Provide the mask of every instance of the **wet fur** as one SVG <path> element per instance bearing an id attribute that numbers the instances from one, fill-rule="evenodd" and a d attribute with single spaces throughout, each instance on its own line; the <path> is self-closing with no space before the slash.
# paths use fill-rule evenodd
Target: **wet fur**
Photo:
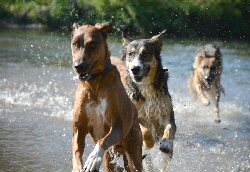
<path id="1" fill-rule="evenodd" d="M 220 82 L 221 78 L 221 74 L 223 69 L 222 64 L 222 56 L 219 47 L 215 45 L 211 44 L 207 44 L 207 45 L 200 47 L 196 53 L 196 55 L 194 59 L 193 68 L 192 74 L 188 80 L 188 86 L 194 100 L 197 96 L 198 95 L 202 102 L 206 106 L 210 104 L 210 101 L 207 96 L 208 95 L 215 101 L 214 114 L 214 118 L 215 122 L 220 123 L 221 121 L 219 114 L 219 104 L 221 93 L 222 92 L 225 94 L 222 86 Z"/>
<path id="2" fill-rule="evenodd" d="M 73 60 L 73 67 L 79 76 L 79 83 L 76 91 L 72 123 L 73 137 L 72 135 L 73 172 L 81 172 L 98 171 L 103 159 L 104 159 L 104 167 L 106 171 L 117 171 L 116 167 L 115 156 L 124 155 L 124 166 L 126 171 L 142 171 L 142 147 L 141 132 L 139 126 L 137 110 L 127 95 L 120 78 L 120 75 L 115 65 L 111 65 L 107 71 L 94 79 L 90 80 L 90 76 L 104 70 L 108 63 L 110 58 L 110 53 L 106 42 L 107 34 L 111 32 L 112 28 L 110 23 L 92 25 L 84 25 L 80 26 L 74 23 L 71 40 L 71 45 Z M 88 133 L 96 145 L 94 149 L 88 157 L 84 165 L 83 163 L 82 156 L 84 152 L 85 142 L 85 138 Z"/>
<path id="3" fill-rule="evenodd" d="M 143 142 L 144 147 L 148 149 L 152 148 L 156 142 L 160 142 L 160 150 L 164 153 L 166 158 L 164 162 L 166 166 L 161 169 L 162 172 L 166 169 L 167 159 L 172 157 L 173 153 L 173 141 L 175 137 L 176 127 L 174 114 L 171 97 L 168 91 L 168 74 L 167 69 L 163 69 L 160 55 L 162 46 L 162 36 L 164 35 L 164 31 L 162 33 L 149 39 L 133 40 L 124 34 L 123 37 L 123 47 L 122 60 L 125 62 L 127 70 L 127 75 L 121 77 L 125 77 L 124 85 L 128 95 L 135 105 L 138 111 L 141 130 L 142 130 Z M 143 69 L 142 74 L 144 78 L 139 77 L 138 81 L 134 78 L 131 66 L 133 65 L 133 60 L 137 60 L 138 65 Z"/>

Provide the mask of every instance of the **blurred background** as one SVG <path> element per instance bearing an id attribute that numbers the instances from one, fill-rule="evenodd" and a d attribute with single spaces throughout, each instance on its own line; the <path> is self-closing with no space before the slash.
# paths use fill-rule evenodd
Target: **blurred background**
<path id="1" fill-rule="evenodd" d="M 177 130 L 174 146 L 174 155 L 167 172 L 250 172 L 250 46 L 249 42 L 250 34 L 250 2 L 246 0 L 137 0 L 118 1 L 112 0 L 33 0 L 0 0 L 0 172 L 11 172 L 15 171 L 26 172 L 32 171 L 61 172 L 71 171 L 71 122 L 74 99 L 74 93 L 78 82 L 73 80 L 75 73 L 71 67 L 72 60 L 70 46 L 70 38 L 71 26 L 74 22 L 92 24 L 103 22 L 112 22 L 114 28 L 107 41 L 112 55 L 120 58 L 122 51 L 122 43 L 121 32 L 127 29 L 133 38 L 150 38 L 161 31 L 167 29 L 161 54 L 163 66 L 169 70 L 170 76 L 168 86 L 172 98 L 176 120 Z M 204 106 L 200 100 L 192 101 L 187 85 L 187 80 L 190 74 L 195 53 L 199 47 L 210 42 L 219 46 L 223 57 L 223 70 L 221 84 L 225 89 L 226 95 L 221 97 L 220 108 L 221 124 L 214 123 L 213 116 L 213 102 L 208 106 Z M 161 161 L 159 154 L 158 144 L 147 154 L 152 154 L 154 162 L 157 167 Z M 84 161 L 92 150 L 94 145 L 92 141 L 88 136 L 83 157 Z"/>
<path id="2" fill-rule="evenodd" d="M 250 4 L 248 0 L 160 0 L 90 0 L 15 0 L 1 0 L 0 5 L 0 19 L 1 25 L 14 24 L 23 25 L 23 27 L 43 27 L 50 30 L 70 30 L 72 23 L 76 22 L 92 24 L 109 21 L 114 25 L 115 31 L 123 30 L 129 28 L 132 33 L 142 34 L 157 33 L 167 28 L 167 36 L 176 37 L 186 37 L 190 38 L 197 37 L 228 38 L 246 39 L 250 37 L 249 26 L 250 28 Z"/>

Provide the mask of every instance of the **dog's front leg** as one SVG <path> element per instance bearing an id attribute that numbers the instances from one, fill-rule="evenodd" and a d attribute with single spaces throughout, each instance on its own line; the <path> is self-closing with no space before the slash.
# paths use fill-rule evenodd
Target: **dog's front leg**
<path id="1" fill-rule="evenodd" d="M 75 99 L 73 116 L 72 121 L 72 152 L 73 158 L 72 160 L 73 168 L 72 172 L 79 172 L 83 169 L 83 165 L 82 158 L 85 146 L 85 138 L 88 133 L 88 127 L 87 129 L 88 123 L 88 118 L 87 118 L 84 106 L 85 104 L 82 92 L 78 90 L 76 93 L 76 97 Z"/>
<path id="2" fill-rule="evenodd" d="M 89 156 L 84 166 L 84 172 L 94 172 L 98 171 L 102 162 L 104 153 L 108 148 L 116 143 L 123 137 L 123 133 L 122 130 L 117 127 L 111 127 L 111 128 L 108 134 L 103 138 L 98 141 L 94 149 Z"/>
<path id="3" fill-rule="evenodd" d="M 210 104 L 210 102 L 203 92 L 200 84 L 197 84 L 196 86 L 196 90 L 203 104 L 206 105 L 206 106 Z"/>
<path id="4" fill-rule="evenodd" d="M 164 134 L 160 143 L 160 149 L 162 153 L 161 156 L 162 156 L 162 160 L 160 164 L 160 168 L 159 171 L 162 172 L 166 171 L 168 164 L 170 160 L 173 156 L 173 142 L 175 137 L 176 127 L 174 117 L 174 113 L 172 110 L 171 115 L 170 120 L 169 120 L 167 125 L 164 131 Z"/>
<path id="5" fill-rule="evenodd" d="M 219 107 L 220 95 L 220 91 L 221 90 L 217 89 L 215 99 L 216 102 L 214 110 L 214 119 L 216 123 L 220 123 L 221 122 L 219 114 Z"/>
<path id="6" fill-rule="evenodd" d="M 170 158 L 172 158 L 173 154 L 173 141 L 175 137 L 176 128 L 174 116 L 174 111 L 172 110 L 171 112 L 169 121 L 168 121 L 165 129 L 164 132 L 162 139 L 162 141 L 160 143 L 160 150 L 165 153 L 169 155 Z"/>
<path id="7" fill-rule="evenodd" d="M 142 134 L 142 136 L 143 144 L 144 148 L 149 149 L 150 149 L 154 146 L 155 142 L 153 137 L 151 133 L 147 128 L 140 124 L 139 123 Z"/>
<path id="8" fill-rule="evenodd" d="M 72 141 L 72 150 L 73 158 L 72 160 L 73 168 L 72 172 L 80 172 L 83 168 L 82 156 L 84 151 L 85 145 L 85 138 L 87 134 L 87 128 L 84 126 L 88 126 L 82 124 L 77 121 L 73 120 L 72 125 L 73 132 Z"/>

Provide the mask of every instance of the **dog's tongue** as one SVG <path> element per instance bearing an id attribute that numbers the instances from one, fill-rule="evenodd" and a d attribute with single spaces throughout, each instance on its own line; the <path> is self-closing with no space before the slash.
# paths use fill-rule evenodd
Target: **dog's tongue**
<path id="1" fill-rule="evenodd" d="M 79 75 L 75 75 L 77 76 L 73 76 L 73 80 L 78 80 L 79 79 Z"/>

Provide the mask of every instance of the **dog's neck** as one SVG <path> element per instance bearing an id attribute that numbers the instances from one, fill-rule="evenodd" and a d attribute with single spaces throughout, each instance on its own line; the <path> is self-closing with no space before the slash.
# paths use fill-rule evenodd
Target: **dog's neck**
<path id="1" fill-rule="evenodd" d="M 136 101 L 141 101 L 139 100 L 145 101 L 145 99 L 149 99 L 156 98 L 160 96 L 169 94 L 167 86 L 168 74 L 167 70 L 161 70 L 161 72 L 157 74 L 152 82 L 144 83 L 135 83 L 129 75 L 128 75 L 127 79 L 128 83 L 127 82 L 126 86 L 131 98 Z"/>
<path id="2" fill-rule="evenodd" d="M 93 80 L 99 76 L 109 71 L 111 67 L 111 61 L 109 58 L 105 68 L 100 72 L 93 74 L 92 73 L 89 79 L 90 80 L 88 81 Z"/>

